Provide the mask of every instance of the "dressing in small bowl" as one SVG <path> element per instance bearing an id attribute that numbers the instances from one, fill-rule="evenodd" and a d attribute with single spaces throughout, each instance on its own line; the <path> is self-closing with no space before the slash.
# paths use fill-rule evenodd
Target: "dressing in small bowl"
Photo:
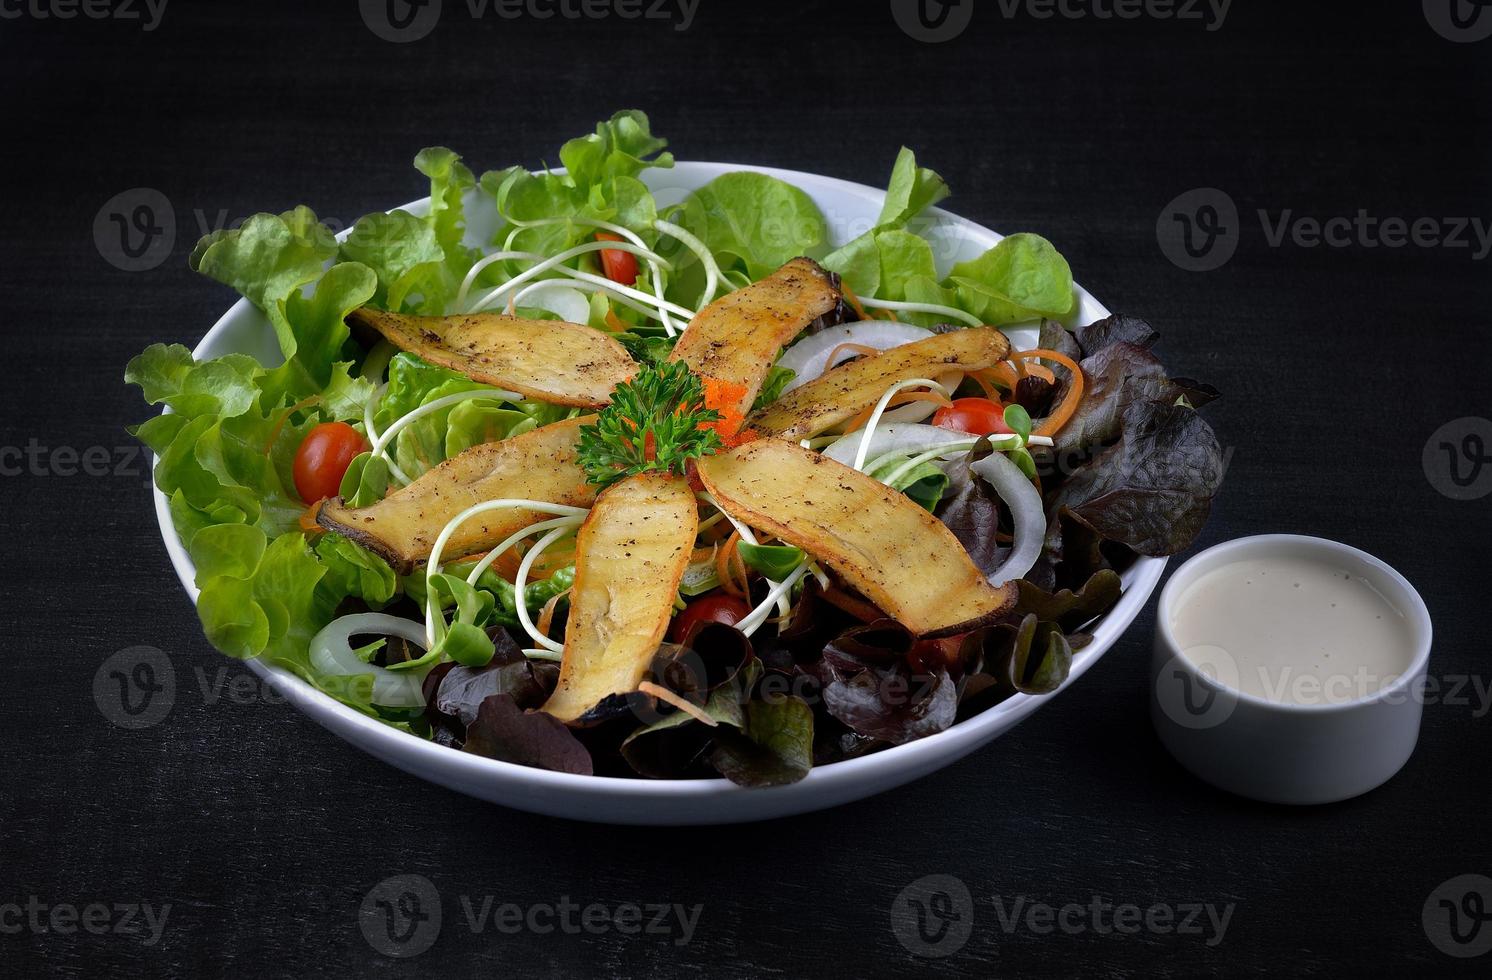
<path id="1" fill-rule="evenodd" d="M 1240 795 L 1281 803 L 1322 803 L 1359 795 L 1383 783 L 1405 764 L 1417 741 L 1432 630 L 1425 604 L 1409 583 L 1391 567 L 1363 552 L 1322 538 L 1269 534 L 1230 542 L 1200 554 L 1177 570 L 1161 595 L 1152 670 L 1152 716 L 1158 735 L 1177 760 L 1202 779 Z"/>

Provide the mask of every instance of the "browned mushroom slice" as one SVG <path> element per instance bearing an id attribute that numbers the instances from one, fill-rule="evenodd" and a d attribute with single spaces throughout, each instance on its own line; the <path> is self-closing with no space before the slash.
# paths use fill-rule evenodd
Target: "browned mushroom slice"
<path id="1" fill-rule="evenodd" d="M 433 468 L 406 487 L 369 506 L 356 509 L 346 508 L 339 497 L 327 501 L 316 514 L 319 525 L 344 535 L 385 558 L 398 571 L 406 574 L 429 557 L 437 536 L 454 517 L 474 504 L 502 498 L 540 501 L 586 507 L 594 500 L 594 490 L 575 461 L 580 426 L 595 419 L 591 416 L 554 423 L 506 440 L 475 446 Z M 447 543 L 443 555 L 456 557 L 490 549 L 515 532 L 552 515 L 524 509 L 506 509 L 483 513 L 460 525 Z"/>
<path id="2" fill-rule="evenodd" d="M 395 314 L 364 307 L 349 314 L 348 324 L 374 330 L 397 347 L 477 381 L 514 391 L 527 397 L 559 405 L 601 407 L 607 404 L 613 387 L 632 377 L 638 367 L 620 343 L 591 327 L 560 321 L 524 319 L 503 314 L 478 313 L 450 316 L 419 316 Z"/>
<path id="3" fill-rule="evenodd" d="M 993 366 L 1009 354 L 1009 342 L 999 330 L 987 327 L 950 331 L 846 363 L 795 389 L 749 418 L 746 425 L 762 433 L 796 441 L 815 436 L 845 422 L 873 404 L 897 381 L 920 377 L 933 377 L 951 371 L 972 372 Z"/>
<path id="4" fill-rule="evenodd" d="M 810 259 L 797 257 L 767 277 L 714 301 L 696 315 L 679 339 L 670 359 L 684 361 L 696 374 L 742 386 L 743 390 L 735 406 L 717 405 L 727 417 L 744 415 L 752 406 L 781 348 L 817 319 L 835 311 L 843 301 L 835 278 Z"/>
<path id="5" fill-rule="evenodd" d="M 576 537 L 576 568 L 560 673 L 555 691 L 542 709 L 565 722 L 575 721 L 612 696 L 636 692 L 669 625 L 680 581 L 691 556 L 698 529 L 698 508 L 693 492 L 683 476 L 648 473 L 626 478 L 601 494 Z"/>
<path id="6" fill-rule="evenodd" d="M 963 633 L 990 622 L 1007 612 L 1017 598 L 1015 584 L 993 588 L 949 529 L 913 500 L 863 473 L 791 443 L 768 438 L 698 461 L 698 475 L 722 508 L 741 521 L 772 533 L 818 559 L 915 635 L 934 637 Z"/>

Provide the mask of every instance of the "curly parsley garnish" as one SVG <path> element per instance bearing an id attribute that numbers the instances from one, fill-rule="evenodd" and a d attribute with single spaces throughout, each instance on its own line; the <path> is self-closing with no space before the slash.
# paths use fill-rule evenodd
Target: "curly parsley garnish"
<path id="1" fill-rule="evenodd" d="M 581 427 L 577 459 L 590 483 L 604 487 L 624 477 L 646 472 L 684 473 L 689 461 L 717 452 L 723 446 L 719 434 L 707 425 L 722 418 L 718 412 L 705 406 L 704 384 L 683 362 L 643 366 L 634 380 L 616 386 L 609 406 L 599 413 L 596 422 Z"/>

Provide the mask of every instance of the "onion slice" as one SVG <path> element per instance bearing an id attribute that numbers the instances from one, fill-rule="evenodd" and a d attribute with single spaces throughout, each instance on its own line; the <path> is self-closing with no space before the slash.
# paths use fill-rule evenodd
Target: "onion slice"
<path id="1" fill-rule="evenodd" d="M 785 350 L 778 362 L 778 366 L 792 370 L 796 375 L 784 390 L 790 391 L 819 377 L 825 372 L 826 360 L 835 347 L 845 344 L 854 344 L 882 351 L 931 337 L 931 331 L 912 325 L 890 321 L 867 320 L 828 328 L 802 340 Z M 835 357 L 835 366 L 856 356 L 852 351 L 846 351 Z"/>
<path id="2" fill-rule="evenodd" d="M 404 639 L 426 650 L 425 624 L 381 613 L 364 613 L 344 616 L 332 621 L 313 638 L 310 644 L 310 662 L 320 673 L 338 676 L 356 676 L 367 675 L 373 678 L 372 702 L 389 707 L 422 707 L 425 703 L 422 688 L 424 671 L 397 672 L 363 662 L 353 650 L 350 641 L 354 635 L 390 635 Z"/>
<path id="3" fill-rule="evenodd" d="M 552 280 L 545 280 L 527 285 L 512 297 L 511 304 L 516 308 L 540 309 L 556 314 L 564 321 L 583 324 L 588 321 L 590 308 L 589 302 L 582 292 L 570 285 Z"/>
<path id="4" fill-rule="evenodd" d="M 970 469 L 988 483 L 1011 510 L 1014 532 L 1013 547 L 1005 561 L 987 577 L 990 584 L 997 587 L 1027 574 L 1034 566 L 1041 554 L 1046 534 L 1047 524 L 1040 492 L 1014 462 L 999 451 L 970 465 Z"/>
<path id="5" fill-rule="evenodd" d="M 892 423 L 879 425 L 870 441 L 866 458 L 872 461 L 887 455 L 911 456 L 946 447 L 952 452 L 968 448 L 979 437 L 935 426 L 910 423 Z M 824 455 L 846 465 L 852 465 L 864 435 L 863 431 L 855 431 L 841 438 L 822 451 Z"/>

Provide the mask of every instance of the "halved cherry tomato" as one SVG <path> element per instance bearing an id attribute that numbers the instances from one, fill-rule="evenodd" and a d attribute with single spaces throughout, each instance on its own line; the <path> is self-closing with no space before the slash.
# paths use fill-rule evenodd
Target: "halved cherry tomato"
<path id="1" fill-rule="evenodd" d="M 309 504 L 338 494 L 341 482 L 352 460 L 369 448 L 362 434 L 350 425 L 342 422 L 317 424 L 303 440 L 296 453 L 293 464 L 293 477 L 296 488 L 303 501 Z"/>
<path id="2" fill-rule="evenodd" d="M 635 283 L 638 275 L 638 264 L 636 256 L 629 252 L 617 249 L 602 249 L 599 254 L 604 273 L 612 281 L 629 286 Z M 623 241 L 620 236 L 606 232 L 597 232 L 595 238 L 601 241 Z"/>
<path id="3" fill-rule="evenodd" d="M 930 640 L 920 640 L 914 645 L 907 658 L 909 666 L 915 671 L 929 673 L 941 670 L 956 671 L 960 665 L 960 653 L 963 641 L 967 634 L 960 634 L 954 636 Z"/>
<path id="4" fill-rule="evenodd" d="M 685 609 L 674 618 L 669 635 L 670 641 L 683 644 L 696 625 L 706 623 L 721 623 L 734 626 L 751 613 L 751 607 L 745 600 L 722 593 L 716 593 L 691 601 Z"/>
<path id="5" fill-rule="evenodd" d="M 982 397 L 957 398 L 949 405 L 939 409 L 933 416 L 932 422 L 935 426 L 976 435 L 984 435 L 1013 432 L 1004 422 L 1005 405 Z"/>

